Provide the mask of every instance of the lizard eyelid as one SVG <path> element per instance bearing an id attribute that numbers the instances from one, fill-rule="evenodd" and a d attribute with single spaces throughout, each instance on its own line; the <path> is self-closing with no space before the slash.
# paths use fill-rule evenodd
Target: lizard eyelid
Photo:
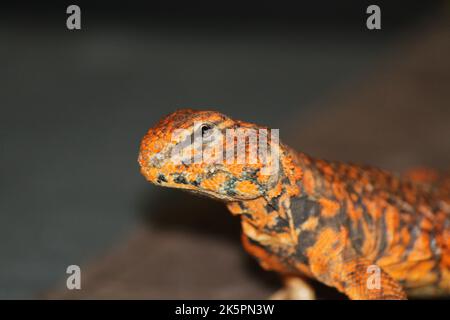
<path id="1" fill-rule="evenodd" d="M 202 134 L 202 138 L 206 138 L 210 136 L 212 133 L 212 125 L 207 123 L 206 124 L 202 124 L 200 128 L 201 134 Z"/>

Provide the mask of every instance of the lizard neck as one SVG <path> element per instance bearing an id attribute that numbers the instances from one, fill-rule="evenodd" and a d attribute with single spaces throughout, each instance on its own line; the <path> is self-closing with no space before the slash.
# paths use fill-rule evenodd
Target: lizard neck
<path id="1" fill-rule="evenodd" d="M 331 186 L 322 172 L 331 169 L 331 164 L 322 160 L 315 159 L 304 153 L 299 153 L 282 144 L 280 151 L 280 158 L 279 177 L 277 183 L 271 188 L 266 191 L 264 195 L 255 199 L 229 202 L 228 207 L 232 214 L 238 215 L 242 215 L 244 220 L 250 220 L 264 227 L 278 224 L 274 221 L 288 220 L 292 218 L 288 215 L 291 210 L 291 204 L 295 198 L 305 198 L 314 201 L 329 194 Z M 267 221 L 269 216 L 273 221 L 271 222 Z"/>
<path id="2" fill-rule="evenodd" d="M 304 170 L 303 166 L 307 164 L 309 158 L 305 155 L 299 154 L 287 147 L 282 147 L 280 154 L 279 178 L 277 184 L 268 190 L 263 196 L 251 200 L 228 203 L 228 208 L 234 214 L 239 214 L 241 217 L 241 221 L 244 238 L 248 242 L 252 243 L 247 250 L 251 253 L 257 256 L 260 248 L 274 256 L 280 256 L 291 257 L 295 255 L 298 238 L 298 232 L 296 228 L 291 205 L 296 197 L 301 197 L 304 189 L 301 182 Z M 280 262 L 287 271 L 291 270 L 293 264 L 287 261 Z M 280 265 L 280 263 L 275 263 L 275 267 Z M 267 263 L 266 259 L 261 260 Z M 273 269 L 273 266 L 268 268 Z"/>
<path id="3" fill-rule="evenodd" d="M 282 145 L 280 149 L 278 175 L 277 183 L 263 193 L 263 195 L 255 199 L 229 202 L 228 207 L 233 214 L 242 214 L 246 217 L 256 220 L 262 215 L 272 212 L 283 215 L 285 203 L 292 197 L 300 196 L 305 188 L 302 185 L 303 170 L 302 166 L 306 164 L 309 158 L 305 155 L 296 153 L 295 151 L 286 146 Z"/>
<path id="4" fill-rule="evenodd" d="M 279 183 L 281 185 L 276 187 L 284 189 L 290 197 L 297 196 L 297 197 L 302 196 L 313 198 L 317 196 L 316 184 L 324 185 L 320 182 L 322 178 L 318 171 L 317 166 L 318 163 L 327 163 L 324 161 L 315 159 L 304 153 L 297 152 L 286 146 L 282 146 L 282 155 L 280 158 L 281 165 L 280 166 L 280 176 Z M 270 196 L 271 191 L 270 190 L 266 193 Z"/>

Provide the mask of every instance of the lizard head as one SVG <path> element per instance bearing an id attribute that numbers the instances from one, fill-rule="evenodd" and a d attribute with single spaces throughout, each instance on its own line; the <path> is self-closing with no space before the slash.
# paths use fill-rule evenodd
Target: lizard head
<path id="1" fill-rule="evenodd" d="M 147 132 L 141 142 L 138 161 L 141 168 L 141 172 L 149 182 L 162 186 L 183 189 L 227 201 L 249 200 L 260 197 L 277 184 L 279 177 L 279 155 L 278 130 L 272 130 L 252 124 L 232 119 L 220 113 L 212 111 L 199 111 L 188 109 L 183 109 L 168 115 Z"/>

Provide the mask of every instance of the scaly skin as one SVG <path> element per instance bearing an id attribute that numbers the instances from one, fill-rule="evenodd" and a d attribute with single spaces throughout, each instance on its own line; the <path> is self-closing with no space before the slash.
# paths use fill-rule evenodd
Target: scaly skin
<path id="1" fill-rule="evenodd" d="M 405 299 L 407 295 L 436 296 L 450 294 L 450 176 L 440 176 L 432 170 L 416 170 L 401 176 L 376 168 L 314 159 L 305 154 L 296 152 L 283 144 L 279 144 L 279 174 L 267 176 L 261 173 L 262 164 L 216 163 L 193 163 L 175 164 L 169 155 L 175 146 L 180 146 L 173 139 L 174 129 L 186 129 L 191 136 L 195 132 L 194 123 L 206 123 L 222 132 L 231 128 L 263 128 L 253 124 L 234 120 L 216 112 L 185 109 L 169 115 L 148 131 L 141 144 L 139 159 L 142 174 L 152 183 L 163 186 L 184 189 L 209 196 L 224 201 L 232 213 L 241 217 L 242 227 L 242 239 L 245 249 L 257 258 L 264 269 L 276 271 L 287 276 L 309 277 L 336 288 L 352 299 Z M 373 266 L 379 267 L 381 286 L 370 287 L 366 283 L 373 283 Z M 277 148 L 274 144 L 268 142 L 270 147 Z"/>

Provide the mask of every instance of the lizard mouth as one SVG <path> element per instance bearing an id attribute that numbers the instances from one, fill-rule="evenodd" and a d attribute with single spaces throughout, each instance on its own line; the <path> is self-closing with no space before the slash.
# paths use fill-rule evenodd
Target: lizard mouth
<path id="1" fill-rule="evenodd" d="M 185 191 L 198 197 L 203 198 L 210 198 L 212 197 L 217 200 L 221 200 L 226 202 L 229 201 L 233 201 L 233 199 L 225 197 L 220 197 L 212 192 L 205 191 L 201 191 L 190 189 L 183 189 L 183 191 Z"/>
<path id="2" fill-rule="evenodd" d="M 178 188 L 191 194 L 198 196 L 202 198 L 214 198 L 214 199 L 226 202 L 236 201 L 236 199 L 229 196 L 219 194 L 211 191 L 205 190 L 200 190 L 188 188 L 183 188 L 175 187 L 173 188 Z M 171 187 L 173 186 L 168 186 Z"/>

